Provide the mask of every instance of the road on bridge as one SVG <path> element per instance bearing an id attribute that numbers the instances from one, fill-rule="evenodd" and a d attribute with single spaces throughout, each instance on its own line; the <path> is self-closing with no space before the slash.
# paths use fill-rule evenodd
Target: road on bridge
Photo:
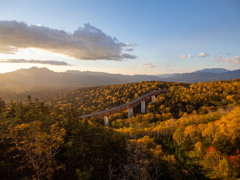
<path id="1" fill-rule="evenodd" d="M 88 118 L 94 116 L 101 116 L 99 115 L 105 116 L 109 116 L 109 115 L 124 111 L 124 110 L 128 109 L 132 107 L 134 107 L 139 104 L 143 101 L 144 101 L 148 98 L 152 96 L 154 96 L 168 91 L 168 89 L 161 89 L 163 90 L 159 90 L 151 92 L 150 92 L 140 97 L 125 104 L 112 108 L 110 108 L 110 109 L 97 112 L 89 114 L 79 116 L 79 118 Z"/>

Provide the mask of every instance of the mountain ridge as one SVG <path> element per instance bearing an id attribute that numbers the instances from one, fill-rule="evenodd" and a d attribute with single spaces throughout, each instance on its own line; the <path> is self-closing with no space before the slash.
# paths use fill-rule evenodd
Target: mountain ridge
<path id="1" fill-rule="evenodd" d="M 11 72 L 0 74 L 0 87 L 10 87 L 8 88 L 21 87 L 48 86 L 68 86 L 85 87 L 94 86 L 109 85 L 130 83 L 144 81 L 150 81 L 154 80 L 159 81 L 165 81 L 184 82 L 191 83 L 211 81 L 225 80 L 232 79 L 236 79 L 240 78 L 240 70 L 236 70 L 232 71 L 221 68 L 206 69 L 197 71 L 190 73 L 182 73 L 184 74 L 177 73 L 173 74 L 153 75 L 131 75 L 113 74 L 102 72 L 81 71 L 73 70 L 69 70 L 65 72 L 55 72 L 46 68 L 33 67 L 28 69 L 22 69 Z M 222 74 L 218 72 L 223 71 Z"/>
<path id="2" fill-rule="evenodd" d="M 218 74 L 221 73 L 229 72 L 231 71 L 224 68 L 204 68 L 206 69 L 195 71 L 196 72 L 209 72 Z"/>

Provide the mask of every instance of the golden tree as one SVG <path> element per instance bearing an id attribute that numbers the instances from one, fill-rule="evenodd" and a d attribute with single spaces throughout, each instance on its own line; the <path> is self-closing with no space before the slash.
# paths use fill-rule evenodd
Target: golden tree
<path id="1" fill-rule="evenodd" d="M 184 138 L 184 129 L 180 127 L 174 132 L 173 136 L 173 140 L 175 140 L 176 141 L 178 145 L 180 145 Z"/>
<path id="2" fill-rule="evenodd" d="M 23 162 L 25 165 L 20 167 L 20 169 L 27 167 L 32 167 L 35 173 L 32 178 L 35 178 L 39 180 L 45 178 L 51 179 L 52 175 L 54 174 L 55 170 L 63 169 L 65 167 L 62 165 L 58 165 L 54 158 L 59 151 L 61 144 L 63 144 L 64 140 L 63 136 L 65 135 L 65 130 L 57 126 L 57 124 L 52 125 L 49 131 L 44 131 L 40 128 L 42 123 L 36 120 L 35 122 L 22 124 L 15 127 L 10 130 L 10 137 L 15 145 L 14 149 L 20 150 L 20 154 L 16 156 L 24 155 Z"/>

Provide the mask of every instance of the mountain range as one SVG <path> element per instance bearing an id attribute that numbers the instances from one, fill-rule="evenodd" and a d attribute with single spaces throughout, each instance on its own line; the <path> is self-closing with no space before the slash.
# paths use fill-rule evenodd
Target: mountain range
<path id="1" fill-rule="evenodd" d="M 228 72 L 229 72 L 231 71 L 223 68 L 212 68 L 208 69 L 210 68 L 206 68 L 202 70 L 194 71 L 198 73 L 198 72 L 202 72 L 207 73 L 205 72 L 210 73 L 214 73 L 218 74 Z"/>
<path id="2" fill-rule="evenodd" d="M 190 73 L 186 73 L 180 74 L 181 73 L 170 74 L 148 75 L 131 75 L 112 74 L 100 72 L 95 72 L 87 71 L 83 72 L 74 70 L 69 70 L 65 72 L 55 72 L 45 68 L 33 67 L 29 69 L 21 69 L 16 71 L 0 74 L 0 87 L 15 88 L 29 88 L 41 86 L 60 86 L 83 87 L 91 86 L 110 85 L 128 83 L 144 81 L 156 80 L 163 81 L 186 82 L 191 83 L 211 81 L 225 80 L 232 79 L 236 79 L 240 78 L 240 70 L 236 70 L 232 71 L 225 69 L 221 68 L 205 69 Z"/>

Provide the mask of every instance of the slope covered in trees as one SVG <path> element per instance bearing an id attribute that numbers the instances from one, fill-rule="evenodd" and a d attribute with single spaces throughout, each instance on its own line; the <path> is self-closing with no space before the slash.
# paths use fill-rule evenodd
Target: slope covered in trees
<path id="1" fill-rule="evenodd" d="M 81 114 L 85 114 L 99 111 L 111 108 L 120 105 L 124 104 L 130 101 L 150 92 L 173 86 L 187 86 L 190 84 L 184 83 L 165 82 L 157 81 L 149 81 L 145 82 L 133 83 L 119 85 L 103 86 L 92 87 L 86 88 L 80 88 L 64 94 L 56 101 L 51 101 L 51 103 L 59 105 L 63 110 L 65 107 L 74 107 L 78 109 Z"/>
<path id="2" fill-rule="evenodd" d="M 47 105 L 28 96 L 26 103 L 12 101 L 9 106 L 0 98 L 0 145 L 1 149 L 0 158 L 0 179 L 7 179 L 115 179 L 220 179 L 236 179 L 240 178 L 240 97 L 240 80 L 230 80 L 191 84 L 153 81 L 110 86 L 102 86 L 76 89 L 69 92 L 56 93 L 54 97 L 48 97 Z M 142 95 L 163 88 L 169 88 L 169 92 L 156 96 L 155 103 L 147 102 L 145 115 L 140 113 L 140 107 L 134 108 L 134 115 L 128 119 L 127 112 L 118 113 L 109 117 L 109 127 L 103 127 L 103 120 L 94 118 L 82 120 L 77 118 L 80 114 L 84 114 L 106 109 L 125 103 Z"/>

